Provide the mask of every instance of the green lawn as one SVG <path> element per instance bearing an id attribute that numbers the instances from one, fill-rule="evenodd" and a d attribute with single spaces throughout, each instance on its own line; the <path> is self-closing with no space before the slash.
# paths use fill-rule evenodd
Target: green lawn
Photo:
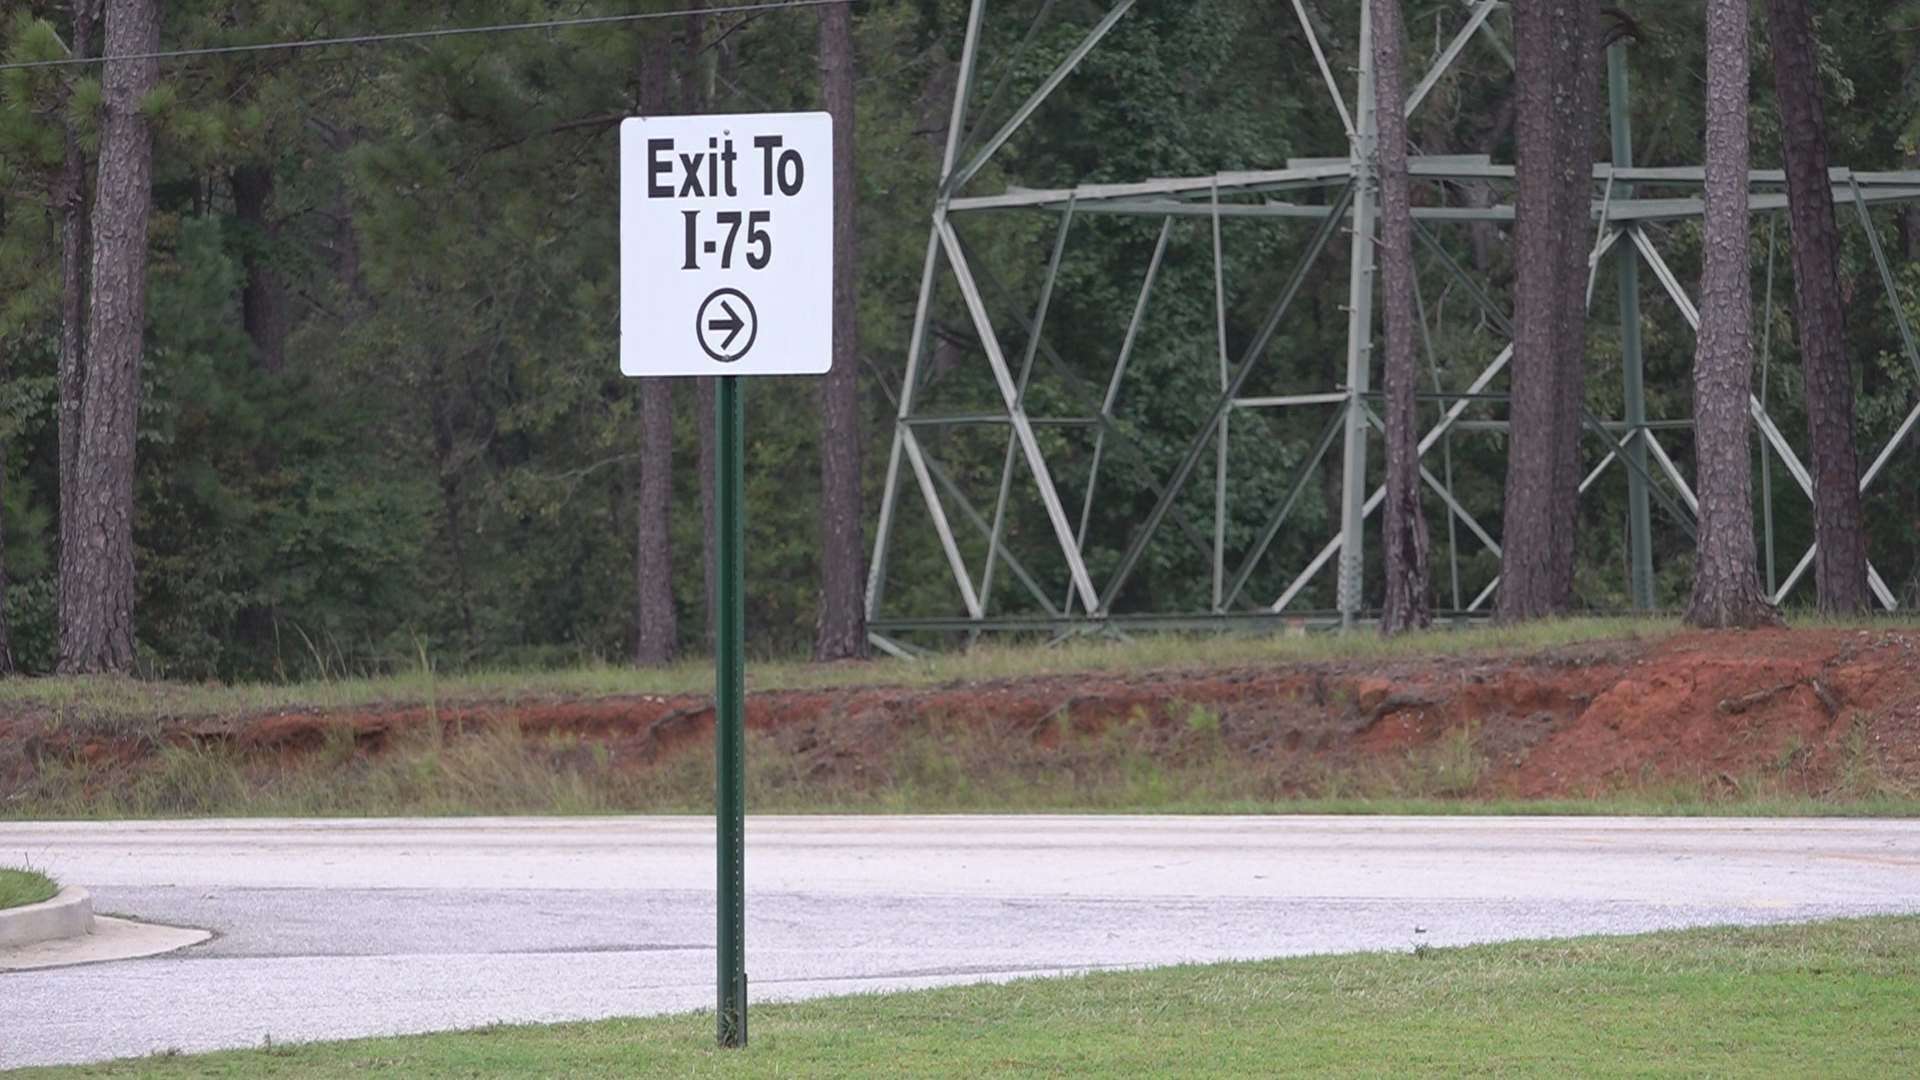
<path id="1" fill-rule="evenodd" d="M 542 1027 L 499 1027 L 463 1033 L 144 1059 L 79 1069 L 26 1071 L 23 1076 L 282 1077 L 365 1076 L 420 1077 L 628 1076 L 769 1077 L 1380 1077 L 1531 1076 L 1894 1077 L 1920 1075 L 1920 917 L 1758 929 L 1718 929 L 1649 935 L 1181 968 L 821 1001 L 753 1010 L 750 1047 L 725 1053 L 712 1048 L 712 1014 Z"/>
<path id="2" fill-rule="evenodd" d="M 0 867 L 0 910 L 42 902 L 52 898 L 58 891 L 58 885 L 47 876 L 30 870 Z"/>

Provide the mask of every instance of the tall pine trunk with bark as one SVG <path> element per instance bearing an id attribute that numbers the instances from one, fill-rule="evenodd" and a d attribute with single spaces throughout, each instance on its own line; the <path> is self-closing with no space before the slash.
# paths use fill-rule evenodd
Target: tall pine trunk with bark
<path id="1" fill-rule="evenodd" d="M 1513 6 L 1516 66 L 1514 87 L 1516 187 L 1514 355 L 1511 363 L 1510 420 L 1498 614 L 1503 621 L 1515 621 L 1563 614 L 1571 609 L 1584 387 L 1586 251 L 1590 244 L 1592 135 L 1599 64 L 1597 13 L 1591 0 L 1516 0 Z"/>
<path id="2" fill-rule="evenodd" d="M 823 104 L 833 119 L 834 192 L 833 311 L 833 362 L 820 388 L 822 429 L 821 600 L 813 658 L 816 662 L 869 657 L 862 590 L 863 546 L 859 399 L 854 142 L 854 61 L 851 4 L 834 2 L 819 9 L 819 55 Z"/>
<path id="3" fill-rule="evenodd" d="M 1557 163 L 1561 202 L 1558 220 L 1560 236 L 1556 249 L 1560 262 L 1554 332 L 1555 409 L 1551 522 L 1554 530 L 1550 564 L 1556 613 L 1573 610 L 1579 487 L 1584 472 L 1580 448 L 1584 433 L 1589 255 L 1595 239 L 1592 205 L 1600 69 L 1603 59 L 1598 7 L 1593 0 L 1559 0 L 1554 34 L 1562 71 L 1556 100 Z"/>
<path id="4" fill-rule="evenodd" d="M 7 600 L 6 579 L 6 555 L 4 522 L 0 520 L 0 674 L 12 674 L 15 669 L 12 650 L 11 621 Z M 0 391 L 11 396 L 10 375 L 4 342 L 0 342 Z M 0 441 L 0 506 L 4 506 L 6 490 L 5 484 L 7 464 L 4 441 Z M 5 217 L 0 212 L 0 221 Z"/>
<path id="5" fill-rule="evenodd" d="M 1753 359 L 1749 205 L 1748 0 L 1707 0 L 1705 178 L 1700 322 L 1693 386 L 1699 516 L 1694 584 L 1686 621 L 1692 625 L 1713 628 L 1752 627 L 1777 619 L 1759 587 L 1753 522 L 1749 401 Z"/>
<path id="6" fill-rule="evenodd" d="M 105 63 L 102 74 L 102 123 L 93 224 L 90 316 L 86 344 L 73 524 L 78 548 L 66 589 L 73 602 L 72 624 L 63 628 L 59 665 L 63 673 L 128 672 L 135 663 L 133 506 L 135 454 L 146 293 L 147 253 L 154 151 L 152 131 L 139 108 L 158 83 L 159 0 L 109 0 L 105 8 Z"/>
<path id="7" fill-rule="evenodd" d="M 718 588 L 719 582 L 718 545 L 718 450 L 717 437 L 718 382 L 716 377 L 694 378 L 698 416 L 698 467 L 701 473 L 699 487 L 705 620 L 705 637 L 708 653 L 717 655 L 718 635 Z"/>
<path id="8" fill-rule="evenodd" d="M 703 603 L 706 647 L 709 653 L 716 653 L 718 640 L 718 585 L 719 581 L 717 515 L 718 458 L 717 445 L 717 377 L 698 377 L 693 380 L 696 390 L 700 514 L 704 595 Z M 683 110 L 690 115 L 705 113 L 709 103 L 710 90 L 704 77 L 707 66 L 704 16 L 697 12 L 701 2 L 696 0 L 690 6 L 697 10 L 686 17 L 686 48 L 688 63 L 683 75 L 682 92 Z"/>
<path id="9" fill-rule="evenodd" d="M 1788 189 L 1797 323 L 1808 425 L 1814 508 L 1815 577 L 1820 610 L 1847 615 L 1866 611 L 1870 605 L 1853 397 L 1853 374 L 1845 349 L 1843 308 L 1838 275 L 1838 240 L 1828 163 L 1828 141 L 1812 12 L 1807 0 L 1767 0 L 1767 24 Z"/>
<path id="10" fill-rule="evenodd" d="M 1371 0 L 1378 139 L 1377 172 L 1380 191 L 1379 244 L 1385 336 L 1384 394 L 1385 450 L 1384 557 L 1385 591 L 1380 633 L 1388 635 L 1429 625 L 1429 536 L 1421 499 L 1416 398 L 1417 367 L 1415 342 L 1416 286 L 1412 251 L 1411 193 L 1405 112 L 1405 44 L 1399 0 Z"/>
<path id="11" fill-rule="evenodd" d="M 285 285 L 272 261 L 272 248 L 278 237 L 278 223 L 273 214 L 276 182 L 270 163 L 252 162 L 234 167 L 229 177 L 236 218 L 245 231 L 241 260 L 247 275 L 241 298 L 242 328 L 254 344 L 257 362 L 268 374 L 279 374 L 284 368 L 288 324 Z"/>
<path id="12" fill-rule="evenodd" d="M 57 366 L 58 422 L 58 506 L 57 635 L 60 642 L 69 639 L 78 597 L 72 594 L 72 578 L 78 567 L 80 533 L 76 523 L 81 412 L 84 383 L 83 355 L 89 228 L 87 186 L 88 160 L 76 122 L 69 116 L 65 123 L 63 165 L 55 185 L 62 218 L 62 281 L 60 307 L 61 322 Z M 99 12 L 99 0 L 74 0 L 69 52 L 77 59 L 90 55 Z"/>
<path id="13" fill-rule="evenodd" d="M 672 588 L 670 512 L 672 488 L 672 451 L 671 380 L 656 378 L 639 379 L 641 434 L 637 535 L 636 662 L 643 666 L 664 666 L 675 660 L 678 635 Z M 641 100 L 642 112 L 650 116 L 664 115 L 670 110 L 671 74 L 671 41 L 664 28 L 653 28 L 643 61 Z"/>

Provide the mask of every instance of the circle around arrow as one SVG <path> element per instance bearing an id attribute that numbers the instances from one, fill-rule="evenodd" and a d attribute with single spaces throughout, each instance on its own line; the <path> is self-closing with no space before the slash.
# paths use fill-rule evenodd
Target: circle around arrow
<path id="1" fill-rule="evenodd" d="M 743 357 L 753 346 L 757 338 L 757 314 L 751 301 L 739 290 L 723 287 L 711 293 L 698 308 L 695 321 L 696 336 L 703 350 L 714 360 L 721 363 L 731 363 Z M 718 348 L 709 341 L 709 333 L 719 338 Z M 731 301 L 737 301 L 744 313 L 735 307 Z M 717 302 L 718 310 L 712 312 Z"/>

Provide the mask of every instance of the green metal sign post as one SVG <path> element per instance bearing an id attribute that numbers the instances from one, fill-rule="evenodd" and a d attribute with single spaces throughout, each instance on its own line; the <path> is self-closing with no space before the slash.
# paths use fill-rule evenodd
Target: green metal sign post
<path id="1" fill-rule="evenodd" d="M 742 393 L 737 376 L 718 378 L 717 457 L 717 533 L 716 714 L 718 901 L 718 1043 L 723 1047 L 741 1047 L 747 1043 L 747 998 L 744 937 L 744 749 L 744 451 Z"/>

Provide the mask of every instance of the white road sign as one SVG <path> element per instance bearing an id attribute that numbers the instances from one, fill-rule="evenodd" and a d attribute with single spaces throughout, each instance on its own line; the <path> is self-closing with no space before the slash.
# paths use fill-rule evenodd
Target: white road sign
<path id="1" fill-rule="evenodd" d="M 621 370 L 627 376 L 771 375 L 826 374 L 832 363 L 832 123 L 829 114 L 817 112 L 630 118 L 621 125 Z"/>

